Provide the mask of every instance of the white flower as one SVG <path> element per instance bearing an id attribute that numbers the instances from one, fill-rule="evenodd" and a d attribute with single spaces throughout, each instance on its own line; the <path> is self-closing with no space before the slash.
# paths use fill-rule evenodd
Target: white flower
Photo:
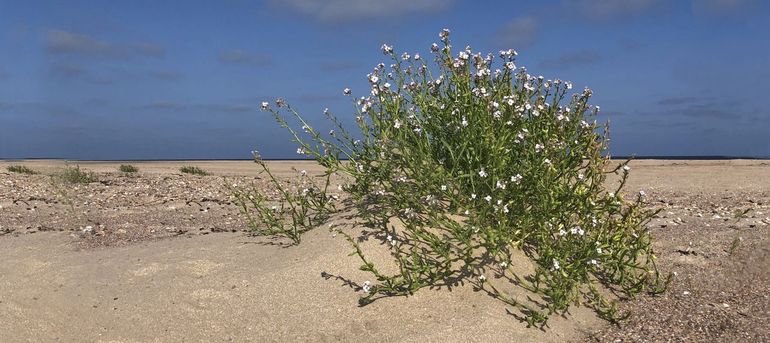
<path id="1" fill-rule="evenodd" d="M 370 74 L 369 78 L 368 78 L 371 83 L 377 83 L 379 79 L 377 75 L 373 74 Z"/>
<path id="2" fill-rule="evenodd" d="M 349 88 L 345 88 L 343 91 L 344 94 L 346 95 L 350 95 L 351 93 L 351 89 Z"/>
<path id="3" fill-rule="evenodd" d="M 487 202 L 491 202 L 492 198 L 490 195 L 485 196 L 484 198 Z"/>
<path id="4" fill-rule="evenodd" d="M 478 278 L 480 282 L 483 282 L 481 283 L 485 282 L 486 278 L 484 275 L 480 275 Z"/>
<path id="5" fill-rule="evenodd" d="M 583 180 L 584 178 L 584 174 L 580 173 L 579 175 L 578 173 L 577 179 L 579 180 Z"/>
<path id="6" fill-rule="evenodd" d="M 447 40 L 449 36 L 450 32 L 450 30 L 445 28 L 439 33 L 439 36 L 443 42 L 444 41 Z"/>
<path id="7" fill-rule="evenodd" d="M 447 186 L 446 185 L 442 185 L 441 188 L 442 191 L 446 191 L 447 190 Z"/>
<path id="8" fill-rule="evenodd" d="M 417 52 L 414 56 L 415 61 L 416 60 L 420 60 L 421 58 L 420 54 L 418 53 Z"/>
<path id="9" fill-rule="evenodd" d="M 476 199 L 477 195 L 474 193 L 475 194 L 471 194 L 471 199 Z"/>
<path id="10" fill-rule="evenodd" d="M 269 107 L 269 103 L 267 102 L 262 102 L 261 105 L 261 109 L 263 110 L 267 110 Z"/>
<path id="11" fill-rule="evenodd" d="M 640 190 L 639 193 L 640 196 L 642 197 L 646 196 L 646 193 L 642 190 Z"/>
<path id="12" fill-rule="evenodd" d="M 567 232 L 565 231 L 566 230 L 560 229 L 558 234 L 560 235 L 558 236 L 563 236 L 567 234 Z"/>
<path id="13" fill-rule="evenodd" d="M 631 168 L 627 165 L 624 165 L 623 168 L 624 171 L 630 171 Z"/>
<path id="14" fill-rule="evenodd" d="M 545 159 L 544 162 L 546 165 L 551 165 L 551 160 L 549 159 Z"/>
<path id="15" fill-rule="evenodd" d="M 306 170 L 301 170 L 300 173 L 302 176 L 306 176 L 307 172 Z"/>
<path id="16" fill-rule="evenodd" d="M 505 65 L 506 69 L 510 70 L 511 71 L 515 70 L 516 67 L 514 63 L 515 62 L 506 62 Z"/>
<path id="17" fill-rule="evenodd" d="M 440 49 L 439 48 L 438 44 L 434 43 L 432 43 L 431 47 L 431 51 L 436 52 Z"/>
<path id="18" fill-rule="evenodd" d="M 560 265 L 558 261 L 554 259 L 553 262 L 553 268 L 551 269 L 555 270 L 559 270 L 560 269 Z"/>
<path id="19" fill-rule="evenodd" d="M 505 206 L 504 204 L 503 211 L 503 212 L 507 214 L 508 212 L 509 214 L 509 209 L 507 203 Z"/>
<path id="20" fill-rule="evenodd" d="M 487 172 L 486 172 L 483 167 L 478 173 L 480 177 L 485 178 L 488 176 Z"/>
<path id="21" fill-rule="evenodd" d="M 304 155 L 306 152 L 304 148 L 303 147 L 299 147 L 301 148 L 298 148 L 296 152 L 298 153 L 296 154 Z"/>
<path id="22" fill-rule="evenodd" d="M 405 61 L 410 59 L 410 55 L 408 53 L 404 52 L 402 55 L 402 60 L 404 60 Z"/>
<path id="23" fill-rule="evenodd" d="M 523 177 L 519 174 L 514 175 L 516 176 L 511 176 L 510 181 L 515 183 L 519 183 L 522 179 Z"/>
<path id="24" fill-rule="evenodd" d="M 467 127 L 468 126 L 468 122 L 465 116 L 463 116 L 462 119 L 461 125 L 464 127 Z"/>
<path id="25" fill-rule="evenodd" d="M 598 254 L 602 254 L 603 252 L 602 248 L 601 247 L 597 247 L 596 250 L 596 251 Z"/>
<path id="26" fill-rule="evenodd" d="M 362 286 L 362 290 L 366 293 L 369 293 L 371 290 L 371 282 L 369 281 L 365 281 Z"/>
<path id="27" fill-rule="evenodd" d="M 496 183 L 496 188 L 502 189 L 506 189 L 506 184 L 503 182 L 499 180 Z"/>
<path id="28" fill-rule="evenodd" d="M 544 145 L 543 145 L 539 143 L 538 142 L 535 146 L 535 150 L 538 152 L 539 152 L 544 149 Z"/>
<path id="29" fill-rule="evenodd" d="M 596 266 L 597 265 L 599 264 L 597 260 L 596 259 L 592 259 L 588 261 L 587 260 L 587 264 Z"/>
<path id="30" fill-rule="evenodd" d="M 505 261 L 504 261 L 500 263 L 500 265 L 503 269 L 504 268 L 508 266 L 508 263 Z"/>
<path id="31" fill-rule="evenodd" d="M 582 235 L 584 234 L 584 230 L 579 226 L 576 226 L 572 228 L 571 227 L 570 232 L 571 234 L 575 234 L 583 236 Z"/>
<path id="32" fill-rule="evenodd" d="M 381 47 L 383 54 L 392 54 L 393 52 L 393 47 L 391 46 L 386 45 L 388 44 L 383 44 Z"/>
<path id="33" fill-rule="evenodd" d="M 394 122 L 394 128 L 398 129 L 400 128 L 402 124 L 401 123 L 397 118 Z"/>

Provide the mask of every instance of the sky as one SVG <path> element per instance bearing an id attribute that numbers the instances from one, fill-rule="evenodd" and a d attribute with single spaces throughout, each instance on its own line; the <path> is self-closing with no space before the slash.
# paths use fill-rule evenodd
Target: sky
<path id="1" fill-rule="evenodd" d="M 341 90 L 349 86 L 358 97 L 369 93 L 365 75 L 379 62 L 388 62 L 379 49 L 382 43 L 393 44 L 396 51 L 428 55 L 442 28 L 450 28 L 453 47 L 471 46 L 475 51 L 490 52 L 511 48 L 518 51 L 517 65 L 526 67 L 530 74 L 573 81 L 577 91 L 586 86 L 594 91 L 593 103 L 602 107 L 601 121 L 610 120 L 612 154 L 645 156 L 706 155 L 770 157 L 770 102 L 767 98 L 770 75 L 770 3 L 759 0 L 570 0 L 534 1 L 388 0 L 145 1 L 64 1 L 0 0 L 0 159 L 41 158 L 126 160 L 131 159 L 249 159 L 251 150 L 259 150 L 265 158 L 298 158 L 289 136 L 267 113 L 259 111 L 259 102 L 282 97 L 316 125 L 324 129 L 323 108 L 329 108 L 343 120 L 353 123 L 353 106 Z"/>

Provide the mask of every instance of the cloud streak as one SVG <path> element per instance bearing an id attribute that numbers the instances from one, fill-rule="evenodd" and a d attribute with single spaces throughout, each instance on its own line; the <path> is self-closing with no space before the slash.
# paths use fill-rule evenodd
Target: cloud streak
<path id="1" fill-rule="evenodd" d="M 179 80 L 183 78 L 182 74 L 179 73 L 174 71 L 160 70 L 156 71 L 151 71 L 147 73 L 148 76 L 154 79 L 162 80 L 167 81 L 175 81 Z"/>
<path id="2" fill-rule="evenodd" d="M 320 64 L 320 70 L 329 72 L 346 71 L 356 69 L 361 67 L 363 65 L 359 62 L 355 61 L 328 61 Z"/>
<path id="3" fill-rule="evenodd" d="M 760 1 L 756 0 L 692 0 L 692 10 L 695 15 L 702 16 L 706 16 L 723 17 L 733 15 L 738 15 L 750 13 L 752 9 L 753 9 L 760 5 Z"/>
<path id="4" fill-rule="evenodd" d="M 747 114 L 737 101 L 722 100 L 718 101 L 710 98 L 687 96 L 678 96 L 676 97 L 668 97 L 658 100 L 657 104 L 662 107 L 662 111 L 652 112 L 646 112 L 641 114 L 648 115 L 654 115 L 668 117 L 679 117 L 723 119 L 724 120 L 736 120 L 745 119 Z"/>
<path id="5" fill-rule="evenodd" d="M 53 29 L 46 32 L 45 48 L 48 53 L 54 55 L 74 55 L 83 57 L 113 59 L 125 59 L 141 57 L 152 57 L 157 58 L 164 57 L 165 53 L 165 48 L 151 43 L 145 42 L 122 44 L 115 44 L 95 39 L 88 35 L 66 31 L 59 29 Z"/>
<path id="6" fill-rule="evenodd" d="M 591 50 L 581 50 L 564 53 L 554 58 L 546 59 L 540 62 L 539 66 L 543 68 L 564 70 L 579 66 L 588 65 L 600 62 L 602 59 L 601 55 Z"/>
<path id="7" fill-rule="evenodd" d="M 270 0 L 269 2 L 273 7 L 281 8 L 300 15 L 308 17 L 322 23 L 339 23 L 361 21 L 373 18 L 392 17 L 397 17 L 402 15 L 422 13 L 434 13 L 448 9 L 453 5 L 454 1 L 446 0 L 412 0 L 408 1 L 396 0 Z"/>
<path id="8" fill-rule="evenodd" d="M 272 58 L 267 55 L 247 52 L 243 50 L 239 49 L 224 51 L 219 54 L 218 59 L 220 63 L 227 64 L 234 64 L 258 66 L 266 66 L 272 64 Z"/>
<path id="9" fill-rule="evenodd" d="M 113 84 L 112 80 L 108 78 L 95 76 L 77 64 L 62 62 L 56 62 L 50 65 L 50 72 L 49 74 L 52 78 L 65 81 L 83 81 L 89 83 L 103 85 Z"/>
<path id="10" fill-rule="evenodd" d="M 187 107 L 183 104 L 171 101 L 155 101 L 141 106 L 140 107 L 141 109 L 162 110 L 166 110 L 177 111 L 185 109 Z"/>
<path id="11" fill-rule="evenodd" d="M 520 49 L 528 47 L 534 42 L 539 30 L 536 20 L 532 17 L 519 17 L 504 24 L 499 28 L 496 34 L 499 42 L 504 46 L 508 48 Z"/>
<path id="12" fill-rule="evenodd" d="M 575 14 L 585 19 L 595 21 L 608 21 L 631 17 L 637 15 L 647 12 L 651 10 L 662 2 L 658 0 L 566 0 L 562 2 L 564 7 L 568 13 Z"/>

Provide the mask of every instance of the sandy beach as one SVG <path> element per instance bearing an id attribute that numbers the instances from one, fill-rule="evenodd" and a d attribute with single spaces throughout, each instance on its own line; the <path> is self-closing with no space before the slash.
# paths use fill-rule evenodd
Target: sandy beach
<path id="1" fill-rule="evenodd" d="M 650 224 L 662 271 L 676 273 L 668 291 L 658 296 L 642 296 L 623 305 L 633 316 L 621 326 L 611 325 L 585 307 L 573 307 L 567 317 L 553 317 L 545 331 L 528 327 L 507 313 L 505 305 L 468 285 L 454 288 L 425 289 L 410 297 L 384 298 L 366 306 L 358 306 L 359 285 L 372 277 L 358 269 L 360 263 L 345 240 L 321 227 L 306 234 L 300 246 L 288 246 L 285 240 L 251 236 L 225 185 L 265 185 L 252 161 L 129 162 L 140 170 L 133 176 L 116 171 L 121 162 L 77 162 L 81 169 L 96 172 L 99 182 L 80 185 L 59 184 L 50 176 L 65 166 L 64 161 L 34 160 L 26 161 L 0 161 L 0 327 L 3 342 L 51 341 L 138 342 L 224 341 L 243 342 L 336 342 L 340 341 L 415 342 L 770 342 L 770 160 L 720 160 L 716 161 L 648 160 L 633 161 L 627 191 L 630 195 L 644 189 L 651 206 L 663 209 Z M 293 175 L 292 167 L 317 174 L 320 170 L 314 162 L 274 161 L 269 164 L 281 176 Z M 181 165 L 195 165 L 211 173 L 207 177 L 179 173 Z M 41 174 L 29 175 L 6 172 L 8 165 L 25 165 Z"/>

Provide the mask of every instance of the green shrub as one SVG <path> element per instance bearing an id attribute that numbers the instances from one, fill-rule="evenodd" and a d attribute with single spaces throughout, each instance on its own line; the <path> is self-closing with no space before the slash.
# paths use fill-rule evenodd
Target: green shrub
<path id="1" fill-rule="evenodd" d="M 120 165 L 118 169 L 120 172 L 129 173 L 134 173 L 138 172 L 138 168 L 132 165 L 122 165 L 124 164 Z"/>
<path id="2" fill-rule="evenodd" d="M 196 166 L 182 166 L 179 170 L 183 173 L 196 175 L 205 176 L 209 174 L 209 173 L 202 169 Z"/>
<path id="3" fill-rule="evenodd" d="M 85 171 L 81 170 L 79 166 L 71 167 L 67 166 L 57 175 L 59 179 L 66 183 L 73 184 L 85 184 L 95 182 L 99 181 L 95 173 L 90 171 Z"/>
<path id="4" fill-rule="evenodd" d="M 38 174 L 35 171 L 25 166 L 21 165 L 11 165 L 13 166 L 8 166 L 6 169 L 10 172 L 31 175 Z"/>
<path id="5" fill-rule="evenodd" d="M 396 55 L 390 46 L 382 45 L 383 52 L 394 60 L 390 68 L 380 63 L 368 77 L 371 87 L 370 96 L 355 99 L 357 132 L 352 132 L 327 110 L 325 115 L 337 128 L 327 135 L 318 132 L 281 98 L 274 107 L 262 102 L 262 109 L 270 112 L 282 127 L 287 128 L 299 146 L 298 153 L 315 158 L 329 174 L 338 173 L 350 180 L 343 188 L 356 205 L 355 219 L 373 229 L 390 250 L 398 272 L 388 275 L 369 259 L 357 239 L 343 232 L 363 264 L 361 268 L 377 279 L 375 283 L 365 282 L 363 304 L 382 296 L 411 294 L 421 288 L 470 282 L 520 311 L 529 325 L 545 325 L 549 315 L 565 313 L 571 304 L 586 304 L 611 321 L 622 318 L 615 301 L 605 296 L 607 289 L 625 298 L 643 291 L 662 292 L 669 279 L 660 278 L 646 225 L 656 212 L 646 208 L 643 193 L 625 197 L 622 191 L 630 169 L 626 162 L 612 167 L 608 152 L 608 127 L 595 123 L 599 108 L 588 103 L 592 93 L 588 88 L 572 94 L 572 83 L 533 76 L 515 65 L 515 51 L 500 51 L 499 70 L 493 55 L 474 54 L 469 47 L 454 54 L 445 29 L 440 35 L 443 45 L 432 45 L 436 67 L 429 67 L 422 56 Z M 529 262 L 532 272 L 513 271 L 514 258 L 524 255 Z M 515 285 L 532 296 L 513 298 L 503 289 Z M 605 178 L 610 173 L 621 174 L 620 182 L 612 189 L 606 189 Z M 266 212 L 266 201 L 254 201 L 252 210 Z M 304 132 L 294 129 L 285 116 L 298 120 Z M 292 214 L 273 221 L 290 227 Z M 295 195 L 282 192 L 282 202 L 296 202 Z M 255 199 L 268 197 L 255 189 Z"/>

